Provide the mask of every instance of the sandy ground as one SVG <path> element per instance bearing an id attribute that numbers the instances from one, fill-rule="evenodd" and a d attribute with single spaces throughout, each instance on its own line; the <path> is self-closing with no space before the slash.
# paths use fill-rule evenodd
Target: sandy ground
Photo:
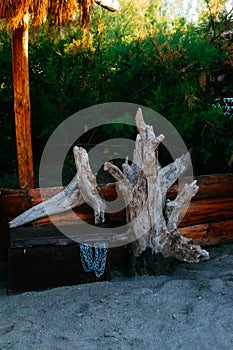
<path id="1" fill-rule="evenodd" d="M 178 349 L 189 350 L 204 349 L 228 350 L 233 349 L 233 243 L 210 248 L 211 260 L 197 264 L 180 264 L 171 275 L 154 277 L 148 276 L 129 278 L 115 273 L 111 282 L 106 282 L 59 288 L 38 292 L 29 292 L 8 297 L 5 292 L 4 280 L 1 281 L 0 296 L 0 349 L 28 349 L 45 350 L 49 349 L 120 350 L 126 349 L 141 350 L 161 350 Z"/>

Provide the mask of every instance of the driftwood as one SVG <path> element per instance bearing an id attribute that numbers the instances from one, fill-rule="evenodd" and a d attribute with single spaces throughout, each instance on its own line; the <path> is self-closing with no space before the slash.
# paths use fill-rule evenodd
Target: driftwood
<path id="1" fill-rule="evenodd" d="M 193 240 L 182 236 L 177 227 L 180 215 L 198 190 L 196 181 L 186 184 L 173 200 L 167 200 L 167 193 L 169 189 L 190 165 L 190 158 L 189 154 L 184 155 L 167 166 L 161 168 L 158 161 L 158 147 L 165 137 L 161 135 L 156 137 L 152 127 L 145 124 L 141 110 L 139 109 L 136 116 L 136 123 L 139 133 L 136 140 L 133 161 L 131 166 L 126 158 L 122 171 L 111 163 L 105 163 L 105 168 L 117 181 L 119 189 L 125 201 L 126 207 L 126 217 L 129 229 L 122 235 L 131 243 L 131 251 L 137 260 L 148 248 L 153 256 L 173 257 L 179 260 L 189 262 L 196 262 L 209 258 L 209 253 L 198 245 L 194 244 Z M 62 191 L 43 202 L 36 205 L 20 215 L 10 222 L 10 227 L 13 228 L 46 216 L 49 216 L 69 210 L 78 206 L 85 202 L 89 204 L 94 210 L 95 223 L 104 223 L 105 202 L 101 196 L 100 191 L 90 167 L 87 152 L 82 148 L 74 147 L 74 155 L 77 172 L 70 184 Z"/>
<path id="2" fill-rule="evenodd" d="M 145 124 L 141 110 L 139 109 L 136 116 L 136 123 L 139 133 L 136 140 L 133 163 L 129 165 L 127 159 L 123 167 L 123 172 L 111 163 L 105 163 L 105 170 L 109 172 L 118 182 L 119 189 L 124 197 L 127 208 L 127 220 L 131 226 L 126 234 L 135 238 L 131 248 L 134 256 L 137 258 L 148 249 L 154 254 L 162 254 L 163 257 L 174 257 L 179 260 L 189 262 L 196 262 L 209 258 L 208 252 L 197 245 L 193 244 L 193 240 L 183 237 L 180 233 L 177 227 L 180 213 L 198 191 L 198 187 L 195 180 L 190 185 L 186 184 L 183 189 L 173 201 L 166 200 L 168 190 L 189 165 L 190 159 L 189 155 L 185 155 L 178 159 L 173 163 L 163 168 L 161 168 L 158 162 L 158 146 L 165 139 L 163 135 L 156 137 L 152 127 Z"/>
<path id="3" fill-rule="evenodd" d="M 29 209 L 18 216 L 9 223 L 10 228 L 15 228 L 45 216 L 48 216 L 67 211 L 80 205 L 86 202 L 94 209 L 95 223 L 105 222 L 104 221 L 105 202 L 100 196 L 95 176 L 93 174 L 90 168 L 87 152 L 82 148 L 74 147 L 73 151 L 74 155 L 77 172 L 70 184 L 62 191 L 45 201 Z"/>

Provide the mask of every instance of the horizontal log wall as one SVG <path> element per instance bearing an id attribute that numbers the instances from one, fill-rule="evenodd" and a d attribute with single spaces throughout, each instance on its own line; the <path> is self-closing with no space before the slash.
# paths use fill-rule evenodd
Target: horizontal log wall
<path id="1" fill-rule="evenodd" d="M 222 175 L 208 175 L 196 177 L 199 190 L 197 194 L 192 200 L 186 213 L 179 226 L 181 233 L 185 236 L 189 237 L 202 246 L 213 245 L 225 242 L 233 241 L 233 174 L 226 174 Z M 0 189 L 1 193 L 0 198 L 0 215 L 1 219 L 0 226 L 0 258 L 6 259 L 6 250 L 9 235 L 8 222 L 28 208 L 37 204 L 41 201 L 40 189 L 33 189 L 28 191 Z M 87 205 L 83 205 L 75 210 L 77 217 L 75 220 L 75 225 L 79 221 L 81 226 L 84 221 L 90 223 L 94 222 L 92 209 Z M 107 223 L 110 227 L 125 223 L 125 210 L 107 215 Z M 104 198 L 108 201 L 116 200 L 117 194 L 114 184 L 109 184 L 101 187 L 101 191 Z M 54 216 L 53 221 L 60 225 L 72 225 L 74 222 L 73 215 L 69 212 Z M 48 198 L 59 192 L 63 188 L 51 188 L 47 189 L 43 189 L 43 199 Z M 51 226 L 50 218 L 46 217 L 32 223 L 33 227 Z M 169 189 L 168 198 L 172 199 L 176 196 L 178 189 L 176 185 Z"/>
<path id="2" fill-rule="evenodd" d="M 26 190 L 17 190 L 0 188 L 0 193 L 1 191 L 0 198 L 0 271 L 6 269 L 7 259 L 7 250 L 9 243 L 9 227 L 8 225 L 9 221 L 26 210 L 32 206 L 31 197 Z"/>

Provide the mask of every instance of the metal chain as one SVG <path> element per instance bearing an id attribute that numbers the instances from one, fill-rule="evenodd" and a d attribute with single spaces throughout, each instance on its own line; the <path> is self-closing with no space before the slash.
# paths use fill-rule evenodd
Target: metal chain
<path id="1" fill-rule="evenodd" d="M 89 244 L 85 243 L 80 244 L 80 257 L 83 268 L 85 272 L 89 272 L 94 271 L 97 278 L 99 278 L 104 273 L 105 269 L 109 246 L 107 242 L 96 242 L 93 246 Z M 94 251 L 93 253 L 93 249 L 94 247 Z"/>

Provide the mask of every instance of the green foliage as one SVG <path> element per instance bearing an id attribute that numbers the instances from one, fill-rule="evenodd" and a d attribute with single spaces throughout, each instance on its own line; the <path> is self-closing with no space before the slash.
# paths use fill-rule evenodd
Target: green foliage
<path id="1" fill-rule="evenodd" d="M 19 183 L 18 177 L 16 173 L 5 173 L 4 175 L 0 177 L 0 186 L 3 188 L 7 188 L 11 189 L 14 188 L 18 188 L 18 181 Z"/>
<path id="2" fill-rule="evenodd" d="M 156 67 L 158 68 L 158 82 L 147 99 L 147 105 L 165 116 L 177 129 L 182 136 L 188 148 L 192 148 L 192 156 L 195 173 L 204 173 L 223 172 L 231 169 L 227 166 L 227 153 L 232 153 L 232 147 L 229 141 L 233 138 L 232 127 L 232 120 L 224 116 L 223 110 L 212 108 L 214 101 L 213 91 L 214 87 L 211 77 L 211 72 L 217 65 L 221 65 L 225 57 L 225 53 L 220 51 L 200 36 L 192 25 L 185 28 L 179 26 L 175 32 L 169 35 L 165 35 L 158 33 L 154 40 L 153 57 L 157 57 Z"/>
<path id="3" fill-rule="evenodd" d="M 13 106 L 13 91 L 12 70 L 11 47 L 10 36 L 8 32 L 0 25 L 0 135 L 1 145 L 0 168 L 0 176 L 6 169 L 9 171 L 15 171 L 15 164 L 16 164 L 14 155 L 15 153 L 15 142 Z"/>
<path id="4" fill-rule="evenodd" d="M 187 145 L 191 149 L 196 174 L 205 173 L 230 171 L 232 164 L 232 118 L 226 118 L 222 110 L 212 108 L 215 98 L 215 86 L 210 75 L 217 67 L 221 67 L 225 59 L 225 51 L 223 47 L 214 45 L 209 38 L 209 21 L 202 21 L 198 24 L 186 23 L 186 19 L 176 17 L 177 8 L 182 5 L 181 1 L 176 7 L 169 7 L 169 1 L 157 1 L 153 0 L 148 8 L 139 9 L 138 1 L 125 1 L 120 11 L 113 14 L 97 6 L 92 21 L 90 32 L 80 30 L 74 21 L 71 26 L 52 31 L 45 24 L 39 31 L 30 33 L 30 83 L 32 114 L 32 131 L 35 163 L 39 164 L 41 153 L 48 138 L 55 128 L 70 115 L 84 108 L 101 103 L 118 101 L 135 103 L 148 106 L 162 114 L 177 128 Z M 1 171 L 15 171 L 15 160 L 11 53 L 9 33 L 0 27 L 0 105 L 0 132 L 2 153 L 0 159 Z M 125 119 L 119 116 L 118 120 L 109 120 L 114 124 L 109 128 L 87 131 L 79 141 L 82 144 L 94 144 L 110 138 L 123 137 L 134 138 L 136 131 L 118 123 Z M 71 154 L 66 161 L 65 172 L 70 166 Z"/>

